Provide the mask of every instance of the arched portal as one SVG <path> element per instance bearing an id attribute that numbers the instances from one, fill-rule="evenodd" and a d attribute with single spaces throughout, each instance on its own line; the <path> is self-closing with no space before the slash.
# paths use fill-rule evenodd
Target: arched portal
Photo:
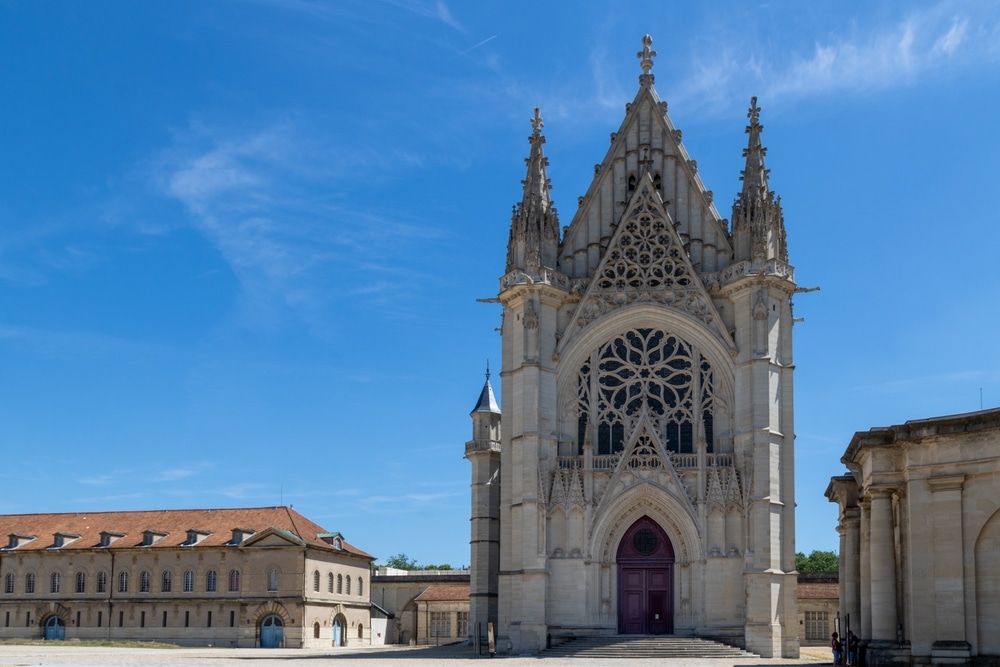
<path id="1" fill-rule="evenodd" d="M 283 619 L 278 614 L 272 614 L 267 616 L 262 620 L 260 629 L 261 647 L 266 648 L 274 648 L 281 647 L 283 643 Z"/>
<path id="2" fill-rule="evenodd" d="M 661 527 L 648 516 L 643 516 L 630 526 L 619 544 L 616 558 L 618 569 L 618 630 L 620 634 L 672 634 L 674 629 L 673 614 L 674 551 L 671 542 Z"/>
<path id="3" fill-rule="evenodd" d="M 337 647 L 345 645 L 346 636 L 345 635 L 346 620 L 343 616 L 338 614 L 334 619 L 332 625 L 332 645 Z"/>
<path id="4" fill-rule="evenodd" d="M 61 617 L 52 614 L 44 623 L 44 640 L 63 640 L 65 635 L 65 624 Z"/>

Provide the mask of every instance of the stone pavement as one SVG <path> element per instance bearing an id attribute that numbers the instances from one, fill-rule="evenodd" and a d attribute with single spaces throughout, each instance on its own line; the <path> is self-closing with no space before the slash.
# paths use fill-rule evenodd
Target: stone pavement
<path id="1" fill-rule="evenodd" d="M 614 667 L 614 661 L 574 658 L 549 658 L 534 656 L 504 656 L 476 658 L 468 646 L 428 647 L 388 647 L 329 649 L 225 649 L 221 648 L 145 649 L 72 646 L 71 642 L 54 645 L 0 645 L 0 667 L 52 666 L 57 667 L 248 667 L 273 667 L 335 665 L 339 667 L 431 667 L 435 665 L 449 665 L 500 662 L 506 667 L 560 667 L 566 665 L 591 665 L 603 667 Z M 804 649 L 801 660 L 730 659 L 724 660 L 698 659 L 672 660 L 670 667 L 733 667 L 765 665 L 818 665 L 829 661 L 829 651 L 821 649 Z M 632 659 L 619 663 L 630 667 L 662 667 L 663 660 Z"/>

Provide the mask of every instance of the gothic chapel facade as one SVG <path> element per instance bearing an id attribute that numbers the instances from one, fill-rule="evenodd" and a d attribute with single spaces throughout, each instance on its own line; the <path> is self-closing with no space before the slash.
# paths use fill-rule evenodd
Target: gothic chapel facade
<path id="1" fill-rule="evenodd" d="M 499 297 L 503 307 L 501 382 L 504 424 L 488 378 L 473 414 L 473 438 L 465 447 L 472 466 L 471 631 L 492 621 L 502 646 L 508 640 L 516 652 L 544 649 L 549 637 L 595 634 L 671 634 L 713 637 L 741 643 L 763 657 L 798 657 L 794 552 L 792 296 L 797 289 L 788 259 L 780 201 L 769 188 L 756 99 L 751 101 L 742 188 L 732 208 L 732 228 L 719 214 L 653 85 L 651 38 L 642 39 L 640 88 L 568 227 L 562 229 L 550 197 L 541 118 L 536 108 L 522 201 L 515 207 Z"/>

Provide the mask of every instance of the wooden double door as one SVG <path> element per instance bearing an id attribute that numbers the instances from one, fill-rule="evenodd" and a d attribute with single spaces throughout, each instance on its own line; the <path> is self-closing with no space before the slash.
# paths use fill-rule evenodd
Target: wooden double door
<path id="1" fill-rule="evenodd" d="M 618 617 L 618 630 L 620 634 L 672 634 L 674 630 L 673 617 L 673 579 L 674 557 L 672 545 L 660 526 L 646 516 L 631 525 L 620 543 L 617 556 L 619 596 Z"/>

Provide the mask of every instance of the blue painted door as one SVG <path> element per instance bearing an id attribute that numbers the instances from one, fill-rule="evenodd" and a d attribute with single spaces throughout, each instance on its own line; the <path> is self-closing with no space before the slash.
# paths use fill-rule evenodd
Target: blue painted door
<path id="1" fill-rule="evenodd" d="M 45 640 L 64 640 L 65 628 L 63 620 L 57 616 L 52 616 L 46 621 L 45 625 L 44 636 Z"/>
<path id="2" fill-rule="evenodd" d="M 283 622 L 280 616 L 274 615 L 269 615 L 262 621 L 261 628 L 261 647 L 266 648 L 271 648 L 280 647 L 283 642 Z"/>
<path id="3" fill-rule="evenodd" d="M 343 636 L 343 628 L 341 622 L 339 618 L 334 620 L 332 629 L 333 643 L 334 646 L 342 646 Z"/>

